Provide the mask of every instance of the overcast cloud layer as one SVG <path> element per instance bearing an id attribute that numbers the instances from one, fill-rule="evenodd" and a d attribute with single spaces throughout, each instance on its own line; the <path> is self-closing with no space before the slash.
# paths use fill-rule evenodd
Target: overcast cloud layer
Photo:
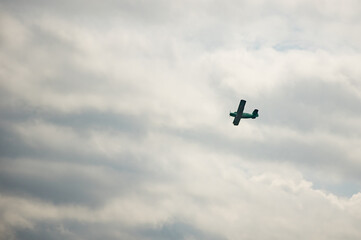
<path id="1" fill-rule="evenodd" d="M 250 240 L 309 239 L 313 240 L 361 239 L 361 30 L 361 2 L 357 0 L 331 1 L 314 0 L 190 1 L 112 1 L 73 1 L 11 1 L 1 0 L 0 8 L 0 239 L 246 239 Z M 260 116 L 257 120 L 242 120 L 238 127 L 233 127 L 229 111 L 235 111 L 241 98 L 247 99 L 246 112 L 258 107 Z"/>

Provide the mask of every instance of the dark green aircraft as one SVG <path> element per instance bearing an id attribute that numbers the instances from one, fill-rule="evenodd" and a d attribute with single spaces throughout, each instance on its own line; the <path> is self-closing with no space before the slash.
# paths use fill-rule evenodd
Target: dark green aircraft
<path id="1" fill-rule="evenodd" d="M 247 119 L 251 118 L 254 119 L 258 117 L 258 109 L 253 109 L 255 110 L 251 113 L 253 114 L 247 113 L 243 113 L 244 109 L 246 102 L 246 101 L 242 99 L 239 104 L 237 112 L 231 112 L 230 115 L 231 117 L 235 117 L 234 118 L 233 124 L 236 126 L 238 125 L 242 117 L 243 118 Z"/>

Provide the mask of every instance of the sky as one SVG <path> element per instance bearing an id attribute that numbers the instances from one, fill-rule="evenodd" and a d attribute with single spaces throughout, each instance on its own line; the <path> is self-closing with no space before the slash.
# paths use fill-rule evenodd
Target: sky
<path id="1" fill-rule="evenodd" d="M 158 0 L 50 1 L 0 0 L 0 239 L 70 239 L 127 239 L 151 240 L 155 239 L 268 240 L 284 239 L 351 240 L 361 239 L 361 67 L 361 2 L 357 0 L 246 0 L 240 1 L 196 0 L 172 1 Z M 245 112 L 259 109 L 259 118 L 241 120 L 238 127 L 233 126 L 229 111 L 236 111 L 240 99 L 247 100 Z"/>

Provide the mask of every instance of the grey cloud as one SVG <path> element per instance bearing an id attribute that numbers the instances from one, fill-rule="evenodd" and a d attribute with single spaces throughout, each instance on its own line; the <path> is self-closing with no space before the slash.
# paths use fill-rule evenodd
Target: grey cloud
<path id="1" fill-rule="evenodd" d="M 71 165 L 64 169 L 52 169 L 50 161 L 39 161 L 34 164 L 27 164 L 26 161 L 12 159 L 7 161 L 2 160 L 3 169 L 1 171 L 1 182 L 0 187 L 2 192 L 9 194 L 13 194 L 26 197 L 25 196 L 43 199 L 58 204 L 74 204 L 97 205 L 103 203 L 105 198 L 110 197 L 109 193 L 111 193 L 105 189 L 122 189 L 122 180 L 117 177 L 117 183 L 110 184 L 105 181 L 99 181 L 99 179 L 93 177 L 91 173 L 86 173 L 88 166 L 83 166 L 84 171 L 74 171 Z M 27 168 L 33 169 L 28 172 Z"/>
<path id="2" fill-rule="evenodd" d="M 40 222 L 36 224 L 32 229 L 24 228 L 18 228 L 15 234 L 16 239 L 32 240 L 39 239 L 64 239 L 75 240 L 81 238 L 94 239 L 104 238 L 112 240 L 119 239 L 119 238 L 134 239 L 131 234 L 124 233 L 124 230 L 122 226 L 114 225 L 109 226 L 109 224 L 94 224 L 88 223 L 86 224 L 76 221 L 67 220 L 69 221 L 60 221 L 62 222 L 54 221 Z"/>
<path id="3" fill-rule="evenodd" d="M 277 129 L 274 133 L 274 137 L 268 136 L 267 140 L 257 140 L 247 139 L 247 136 L 242 136 L 242 132 L 234 132 L 241 137 L 235 139 L 231 139 L 218 132 L 212 132 L 208 130 L 199 130 L 197 131 L 184 129 L 182 130 L 177 130 L 174 134 L 199 144 L 204 144 L 206 148 L 214 149 L 226 153 L 230 153 L 241 158 L 251 158 L 257 161 L 289 162 L 295 164 L 300 167 L 308 169 L 328 169 L 335 173 L 339 174 L 346 178 L 359 179 L 359 174 L 361 170 L 358 166 L 356 162 L 352 163 L 352 161 L 346 164 L 347 152 L 340 147 L 329 142 L 312 142 L 308 143 L 300 139 L 277 137 Z"/>
<path id="4" fill-rule="evenodd" d="M 38 157 L 42 158 L 46 157 L 55 158 L 63 158 L 64 160 L 69 158 L 87 159 L 89 160 L 99 158 L 95 153 L 91 151 L 82 153 L 72 150 L 64 150 L 54 153 L 52 149 L 48 149 L 45 147 L 35 147 L 24 141 L 19 134 L 13 131 L 12 127 L 18 124 L 22 124 L 25 122 L 37 121 L 41 120 L 59 127 L 67 127 L 74 130 L 76 134 L 86 138 L 90 131 L 102 131 L 113 132 L 114 135 L 125 135 L 130 138 L 135 139 L 140 139 L 146 136 L 148 123 L 146 118 L 144 119 L 128 115 L 91 111 L 80 113 L 66 114 L 52 113 L 34 110 L 35 112 L 18 111 L 14 112 L 11 110 L 3 109 L 3 122 L 9 122 L 0 128 L 2 133 L 0 139 L 1 156 L 6 157 Z M 50 139 L 55 136 L 49 136 Z"/>
<path id="5" fill-rule="evenodd" d="M 78 131 L 83 129 L 86 130 L 100 129 L 103 130 L 113 130 L 117 133 L 127 134 L 130 137 L 144 137 L 147 133 L 147 128 L 149 128 L 149 117 L 145 116 L 134 116 L 127 114 L 107 112 L 91 111 L 83 111 L 78 113 L 64 114 L 50 114 L 44 117 L 44 119 L 57 125 L 70 127 L 75 129 Z"/>
<path id="6" fill-rule="evenodd" d="M 186 223 L 180 222 L 175 222 L 171 223 L 167 223 L 157 228 L 150 228 L 138 231 L 139 232 L 147 238 L 156 239 L 172 239 L 172 240 L 192 238 L 199 239 L 210 239 L 215 240 L 217 239 L 222 240 L 220 239 L 225 239 L 224 237 L 214 236 L 217 234 L 213 234 L 197 229 L 193 226 Z"/>
<path id="7" fill-rule="evenodd" d="M 97 25 L 101 23 L 107 22 L 108 19 L 122 18 L 126 18 L 136 23 L 142 24 L 145 23 L 161 23 L 173 17 L 177 9 L 172 7 L 172 5 L 165 1 L 159 0 L 150 2 L 121 0 L 123 1 L 106 0 L 100 3 L 97 1 L 85 1 L 81 0 L 71 1 L 63 1 L 62 3 L 45 1 L 41 0 L 36 0 L 31 3 L 24 1 L 15 3 L 10 1 L 3 1 L 3 5 L 15 12 L 24 13 L 31 16 L 37 13 L 41 13 L 46 10 L 49 13 L 55 16 L 66 16 L 71 19 L 86 25 L 91 24 Z"/>
<path id="8" fill-rule="evenodd" d="M 89 229 L 89 224 L 85 224 L 75 221 L 64 221 L 62 222 L 50 221 L 46 223 L 43 222 L 35 225 L 33 229 L 19 229 L 16 233 L 16 237 L 19 239 L 24 239 L 28 240 L 35 239 L 77 239 L 81 236 L 86 236 L 87 239 L 100 239 L 98 238 L 115 239 L 123 238 L 132 239 L 165 239 L 174 240 L 191 238 L 202 239 L 209 239 L 214 240 L 219 239 L 226 239 L 224 238 L 215 236 L 211 234 L 195 228 L 193 226 L 180 222 L 174 222 L 166 223 L 159 227 L 151 227 L 146 226 L 125 230 L 122 226 L 112 225 L 111 226 L 107 225 L 100 226 L 99 224 L 95 224 Z M 127 230 L 128 233 L 122 231 Z M 118 231 L 113 229 L 119 229 Z"/>
<path id="9" fill-rule="evenodd" d="M 94 179 L 92 177 L 69 170 L 61 176 L 53 177 L 59 174 L 46 167 L 33 171 L 34 173 L 30 175 L 24 174 L 19 174 L 16 172 L 23 170 L 19 164 L 17 171 L 6 171 L 2 170 L 1 173 L 1 186 L 0 184 L 1 191 L 7 194 L 13 194 L 25 197 L 30 197 L 39 198 L 44 200 L 53 202 L 56 204 L 73 204 L 96 205 L 102 203 L 104 198 L 110 197 L 108 192 L 102 190 L 109 188 L 110 186 Z M 44 171 L 53 176 L 44 177 Z M 38 166 L 29 166 L 30 167 L 35 168 Z M 49 165 L 46 162 L 42 164 Z"/>
<path id="10" fill-rule="evenodd" d="M 62 224 L 56 224 L 48 223 L 42 222 L 44 223 L 38 224 L 32 229 L 22 228 L 16 229 L 14 236 L 15 234 L 15 239 L 33 240 L 40 239 L 38 240 L 53 239 L 55 240 L 60 239 L 75 239 L 77 238 L 73 234 L 69 234 L 62 232 Z"/>
<path id="11" fill-rule="evenodd" d="M 238 237 L 264 239 L 286 235 L 290 239 L 297 239 L 301 233 L 308 239 L 348 237 L 357 240 L 361 234 L 355 226 L 359 221 L 358 197 L 360 174 L 358 144 L 360 133 L 358 122 L 360 118 L 359 75 L 355 62 L 359 59 L 359 35 L 356 30 L 360 20 L 356 13 L 360 5 L 348 0 L 342 9 L 332 4 L 321 5 L 312 1 L 289 3 L 284 1 L 232 2 L 102 1 L 72 1 L 52 2 L 40 1 L 2 1 L 5 22 L 9 24 L 0 37 L 5 38 L 0 59 L 2 63 L 0 134 L 0 201 L 6 214 L 0 214 L 0 220 L 5 220 L 6 224 L 0 224 L 0 232 L 12 232 L 15 239 L 187 239 L 234 239 Z M 235 107 L 241 97 L 248 100 L 247 108 L 259 108 L 261 117 L 234 128 L 227 114 L 230 106 Z M 27 203 L 23 210 L 18 207 L 9 208 L 3 202 L 10 195 Z M 61 210 L 70 206 L 77 206 L 81 211 L 62 215 Z M 327 229 L 319 222 L 331 221 L 333 227 Z M 302 61 L 326 65 L 318 68 Z M 344 229 L 337 223 L 338 219 L 345 222 Z M 318 231 L 328 233 L 320 237 Z"/>
<path id="12" fill-rule="evenodd" d="M 357 94 L 351 90 L 347 83 L 335 83 L 313 79 L 301 79 L 299 80 L 287 82 L 276 91 L 271 93 L 272 95 L 266 94 L 256 101 L 262 103 L 263 112 L 262 121 L 269 123 L 288 126 L 306 131 L 310 131 L 315 129 L 329 126 L 331 131 L 344 128 L 348 126 L 339 125 L 336 129 L 330 128 L 334 126 L 334 120 L 342 118 L 357 118 L 361 117 L 361 112 L 359 107 L 361 100 Z M 343 133 L 350 134 L 359 129 L 349 129 Z M 342 135 L 342 130 L 337 132 Z"/>
<path id="13" fill-rule="evenodd" d="M 14 112 L 3 109 L 3 121 L 12 122 L 0 128 L 2 134 L 0 138 L 1 159 L 1 188 L 3 192 L 29 195 L 33 197 L 39 197 L 56 203 L 101 204 L 109 197 L 124 194 L 140 183 L 140 179 L 148 178 L 153 170 L 144 163 L 148 162 L 147 157 L 126 151 L 115 156 L 116 161 L 103 153 L 91 151 L 83 152 L 79 148 L 55 150 L 41 145 L 36 146 L 23 140 L 18 134 L 12 131 L 11 125 L 22 124 L 22 121 L 42 120 L 60 127 L 70 127 L 86 141 L 88 131 L 108 131 L 116 135 L 121 134 L 138 141 L 146 135 L 145 128 L 146 122 L 137 118 L 116 114 L 91 112 L 67 115 L 55 113 L 26 111 Z M 110 174 L 113 178 L 103 182 L 96 178 L 74 170 L 71 166 L 83 167 L 85 171 L 89 165 L 101 169 L 111 169 Z M 63 175 L 58 175 L 56 170 L 52 168 L 52 164 L 58 164 L 63 162 L 68 164 L 68 169 Z M 20 174 L 29 167 L 32 168 L 32 175 Z M 28 159 L 37 159 L 34 166 L 26 164 Z M 48 176 L 44 176 L 44 172 L 48 172 Z M 49 138 L 55 138 L 49 134 Z M 77 146 L 76 141 L 72 145 Z M 143 176 L 139 179 L 139 173 Z"/>

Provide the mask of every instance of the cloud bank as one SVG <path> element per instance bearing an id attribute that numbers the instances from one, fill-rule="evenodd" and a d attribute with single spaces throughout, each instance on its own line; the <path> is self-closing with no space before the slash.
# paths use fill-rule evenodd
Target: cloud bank
<path id="1" fill-rule="evenodd" d="M 359 31 L 361 4 L 357 1 L 293 1 L 172 1 L 71 1 L 53 2 L 39 1 L 1 1 L 0 90 L 0 239 L 306 239 L 360 239 L 359 223 L 361 219 L 360 164 L 361 72 L 359 68 L 361 35 Z M 247 100 L 246 110 L 259 109 L 260 118 L 243 122 L 235 129 L 227 112 L 235 109 L 241 97 Z"/>

